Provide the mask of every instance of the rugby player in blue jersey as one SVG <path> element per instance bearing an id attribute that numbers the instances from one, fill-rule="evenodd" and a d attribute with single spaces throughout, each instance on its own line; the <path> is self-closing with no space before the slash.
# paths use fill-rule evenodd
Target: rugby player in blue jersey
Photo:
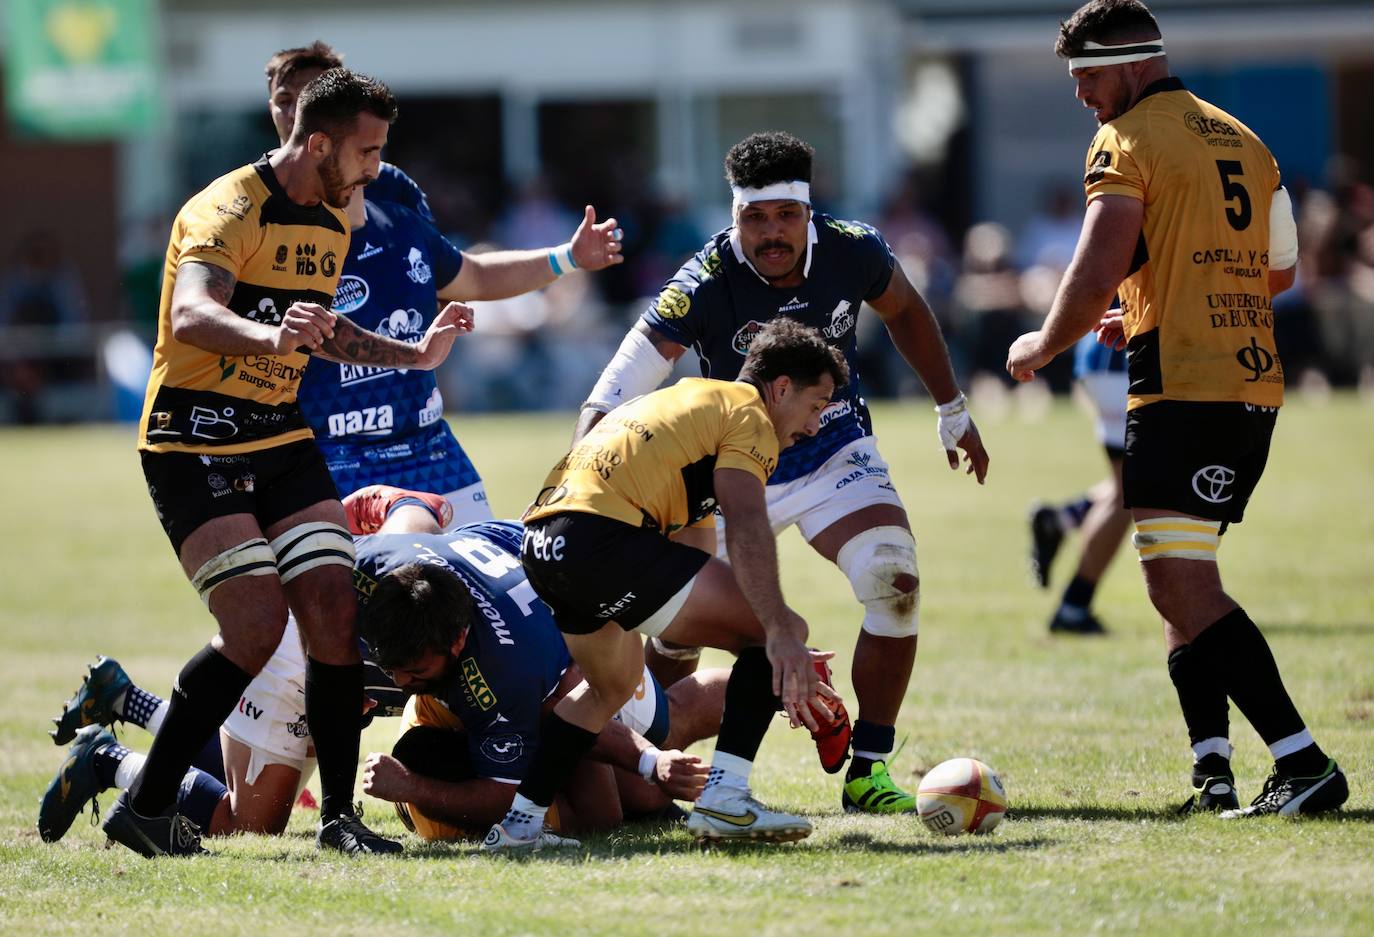
<path id="1" fill-rule="evenodd" d="M 733 192 L 732 226 L 720 232 L 671 279 L 625 339 L 583 406 L 574 438 L 579 440 L 613 407 L 656 388 L 688 347 L 699 355 L 704 377 L 735 380 L 751 342 L 766 322 L 783 315 L 816 328 L 845 355 L 851 376 L 822 416 L 820 432 L 786 449 L 766 486 L 769 520 L 776 533 L 795 523 L 815 550 L 843 570 L 865 612 L 851 670 L 860 710 L 852 734 L 853 757 L 842 796 L 844 809 L 882 813 L 913 810 L 916 800 L 893 783 L 884 764 L 894 747 L 896 719 L 909 681 L 917 645 L 919 586 L 914 540 L 905 511 L 877 447 L 857 372 L 855 328 L 860 307 L 866 302 L 879 314 L 896 346 L 938 403 L 938 433 L 952 469 L 959 466 L 958 448 L 981 485 L 989 460 L 952 372 L 945 344 L 931 310 L 908 280 L 880 233 L 870 226 L 812 211 L 810 188 L 813 147 L 787 133 L 755 133 L 734 146 L 725 159 L 725 174 Z M 690 672 L 697 649 L 671 647 L 655 637 L 647 651 L 657 674 Z M 822 731 L 816 738 L 825 770 L 838 772 L 847 757 L 849 739 Z"/>
<path id="2" fill-rule="evenodd" d="M 504 816 L 532 755 L 544 714 L 581 679 L 549 611 L 529 586 L 518 557 L 522 528 L 514 522 L 478 522 L 441 534 L 447 503 L 433 495 L 404 491 L 382 499 L 369 490 L 346 501 L 350 526 L 380 528 L 378 535 L 357 538 L 355 584 L 371 658 L 393 673 L 402 692 L 419 694 L 407 702 L 394 692 L 372 713 L 404 714 L 403 731 L 392 755 L 370 754 L 364 773 L 364 791 L 397 804 L 403 821 L 424 839 L 454 839 L 482 829 Z M 551 821 L 562 831 L 597 830 L 617 825 L 626 812 L 647 812 L 676 798 L 693 799 L 705 783 L 708 767 L 677 749 L 715 733 L 724 700 L 726 670 L 704 672 L 664 692 L 645 670 L 643 691 L 625 705 L 561 796 Z M 249 748 L 226 732 L 227 787 L 209 764 L 189 770 L 178 792 L 178 809 L 210 836 L 241 832 L 280 833 L 287 825 L 293 798 L 313 767 L 299 676 L 292 676 L 300 650 L 283 649 L 272 661 L 296 698 L 265 697 L 251 685 L 237 708 L 240 730 L 258 740 Z M 118 720 L 156 728 L 166 703 L 131 683 L 115 662 L 105 658 L 79 694 L 88 720 L 42 801 L 38 826 L 44 841 L 60 840 L 84 805 L 105 789 L 128 786 L 145 759 L 118 743 L 104 726 Z M 543 845 L 563 842 L 549 833 Z"/>
<path id="3" fill-rule="evenodd" d="M 1129 529 L 1132 517 L 1122 504 L 1122 468 L 1125 449 L 1126 406 L 1128 383 L 1125 352 L 1099 343 L 1095 335 L 1089 333 L 1074 348 L 1074 374 L 1096 417 L 1098 439 L 1104 448 L 1111 473 L 1089 491 L 1063 505 L 1033 504 L 1030 514 L 1032 572 L 1041 588 L 1048 587 L 1050 566 L 1068 530 L 1082 529 L 1082 539 L 1079 563 L 1049 624 L 1050 632 L 1086 635 L 1104 634 L 1106 629 L 1090 609 L 1097 586 Z"/>

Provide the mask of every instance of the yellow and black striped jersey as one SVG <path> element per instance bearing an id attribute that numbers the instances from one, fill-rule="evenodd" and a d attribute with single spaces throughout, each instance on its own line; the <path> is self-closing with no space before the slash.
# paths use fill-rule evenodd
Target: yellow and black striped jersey
<path id="1" fill-rule="evenodd" d="M 1143 228 L 1130 273 L 1118 290 L 1128 345 L 1129 409 L 1161 400 L 1235 401 L 1277 408 L 1283 401 L 1283 374 L 1275 346 L 1268 278 L 1269 220 L 1272 194 L 1280 184 L 1277 162 L 1257 136 L 1234 117 L 1188 92 L 1177 78 L 1154 82 L 1130 110 L 1100 128 L 1088 152 L 1084 184 L 1089 201 L 1102 195 L 1124 195 L 1144 202 Z"/>
<path id="2" fill-rule="evenodd" d="M 297 388 L 309 356 L 302 350 L 283 355 L 222 356 L 182 342 L 173 337 L 170 314 L 174 286 L 180 265 L 191 262 L 212 264 L 233 273 L 237 282 L 227 306 L 240 316 L 275 326 L 292 302 L 303 301 L 330 307 L 351 235 L 345 213 L 326 205 L 302 206 L 290 200 L 266 158 L 220 177 L 186 203 L 174 221 L 165 261 L 153 370 L 145 398 L 138 449 L 157 452 L 199 452 L 229 454 L 260 450 L 313 436 L 296 403 Z"/>
<path id="3" fill-rule="evenodd" d="M 527 522 L 566 512 L 590 513 L 669 533 L 685 526 L 715 523 L 714 470 L 721 468 L 741 469 L 755 475 L 763 485 L 777 465 L 780 445 L 758 388 L 749 383 L 687 377 L 670 387 L 639 397 L 611 411 L 551 470 L 538 497 L 522 519 Z"/>

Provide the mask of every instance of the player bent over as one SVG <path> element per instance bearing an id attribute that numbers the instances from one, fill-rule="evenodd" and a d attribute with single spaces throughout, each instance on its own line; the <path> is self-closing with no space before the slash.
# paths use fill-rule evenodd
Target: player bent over
<path id="1" fill-rule="evenodd" d="M 632 696 L 642 672 L 644 634 L 694 646 L 717 646 L 738 655 L 727 685 L 725 707 L 706 789 L 696 801 L 688 828 L 699 840 L 795 840 L 809 835 L 812 824 L 800 817 L 771 810 L 753 798 L 748 787 L 753 760 L 779 704 L 793 722 L 817 728 L 808 704 L 833 695 L 814 670 L 806 622 L 784 604 L 778 580 L 776 546 L 767 521 L 763 487 L 782 449 L 817 432 L 821 412 L 848 375 L 843 358 L 815 331 L 785 318 L 768 324 L 755 340 L 737 382 L 689 379 L 624 405 L 602 421 L 555 466 L 525 518 L 522 560 L 531 585 L 549 607 L 585 680 L 558 704 L 546 725 L 512 808 L 489 832 L 483 848 L 501 850 L 537 847 L 548 806 L 612 714 Z M 725 513 L 730 565 L 667 536 L 685 526 L 713 524 L 716 505 Z"/>
<path id="2" fill-rule="evenodd" d="M 103 825 L 110 837 L 147 857 L 198 852 L 198 831 L 178 814 L 174 798 L 189 763 L 234 707 L 283 636 L 288 609 L 294 611 L 307 645 L 306 710 L 317 752 L 323 792 L 319 845 L 350 853 L 396 851 L 400 845 L 372 834 L 353 813 L 351 802 L 357 767 L 362 670 L 355 630 L 355 606 L 349 590 L 353 553 L 337 493 L 295 400 L 302 370 L 311 352 L 345 363 L 431 369 L 444 360 L 458 332 L 470 328 L 471 311 L 457 304 L 446 306 L 417 344 L 409 344 L 370 333 L 324 308 L 334 294 L 350 235 L 342 206 L 375 175 L 396 106 L 389 89 L 370 78 L 337 68 L 321 75 L 302 92 L 290 142 L 261 161 L 224 176 L 186 203 L 174 224 L 164 282 L 154 365 L 144 409 L 139 447 L 151 499 L 185 572 L 216 618 L 219 633 L 179 674 L 166 717 L 134 786 L 119 797 Z"/>
<path id="3" fill-rule="evenodd" d="M 372 652 L 396 669 L 400 690 L 369 660 L 367 716 L 407 714 L 394 756 L 371 754 L 364 775 L 364 791 L 397 804 L 404 821 L 425 839 L 456 838 L 466 829 L 482 829 L 505 813 L 539 728 L 525 717 L 551 706 L 578 680 L 562 639 L 543 603 L 511 601 L 531 593 L 516 558 L 521 528 L 508 522 L 466 525 L 444 536 L 416 537 L 440 532 L 450 508 L 440 496 L 373 485 L 346 500 L 350 524 L 383 534 L 358 540 L 358 600 L 372 604 Z M 208 746 L 178 788 L 178 809 L 208 835 L 285 830 L 294 797 L 315 766 L 304 710 L 304 661 L 295 627 L 288 624 L 286 638 L 221 728 L 220 745 Z M 583 765 L 562 806 L 560 829 L 591 830 L 615 826 L 624 814 L 651 812 L 668 804 L 668 796 L 693 797 L 704 783 L 706 768 L 675 750 L 709 735 L 719 723 L 726 671 L 704 672 L 664 692 L 645 671 L 645 683 L 605 732 L 596 756 L 622 768 L 613 779 L 608 765 Z M 118 719 L 157 732 L 168 704 L 132 683 L 117 662 L 102 657 L 58 720 L 55 740 L 77 739 L 43 798 L 38 827 L 44 841 L 60 840 L 86 802 L 109 787 L 126 787 L 144 761 L 101 728 Z M 418 570 L 447 601 L 411 606 L 411 591 L 396 583 Z M 406 691 L 429 693 L 405 705 Z"/>
<path id="4" fill-rule="evenodd" d="M 775 534 L 795 524 L 810 546 L 843 573 L 863 611 L 850 669 L 858 708 L 852 734 L 853 759 L 846 774 L 840 801 L 845 810 L 884 813 L 915 810 L 915 798 L 895 785 L 884 763 L 895 747 L 895 726 L 913 669 L 918 640 L 920 585 L 915 541 L 906 512 L 878 446 L 857 369 L 856 327 L 865 303 L 877 312 L 895 345 L 938 403 L 938 433 L 951 468 L 958 468 L 961 448 L 971 473 L 983 484 L 989 459 L 955 379 L 937 321 L 876 228 L 814 211 L 810 194 L 813 147 L 787 133 L 753 133 L 732 147 L 725 158 L 725 173 L 733 194 L 732 221 L 674 275 L 626 338 L 584 404 L 574 440 L 616 407 L 657 387 L 689 346 L 699 353 L 703 377 L 734 380 L 760 327 L 783 315 L 819 330 L 827 342 L 846 358 L 850 371 L 821 419 L 819 431 L 783 451 L 765 489 L 768 517 Z M 698 652 L 660 637 L 650 640 L 648 654 L 657 674 L 690 672 Z M 817 741 L 824 769 L 833 773 L 843 768 L 851 742 L 844 720 L 839 734 L 823 733 Z"/>

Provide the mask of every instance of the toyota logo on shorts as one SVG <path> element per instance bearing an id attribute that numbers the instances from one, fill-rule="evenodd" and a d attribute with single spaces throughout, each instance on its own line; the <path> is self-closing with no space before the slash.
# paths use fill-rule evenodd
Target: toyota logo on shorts
<path id="1" fill-rule="evenodd" d="M 1220 504 L 1231 500 L 1232 496 L 1228 489 L 1235 479 L 1235 471 L 1222 465 L 1208 465 L 1197 471 L 1192 478 L 1192 487 L 1196 494 L 1204 500 L 1214 504 Z"/>

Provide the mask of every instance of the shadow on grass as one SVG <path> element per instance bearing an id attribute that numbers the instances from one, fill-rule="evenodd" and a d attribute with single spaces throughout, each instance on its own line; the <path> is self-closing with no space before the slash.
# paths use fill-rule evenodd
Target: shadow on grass
<path id="1" fill-rule="evenodd" d="M 1262 632 L 1266 634 L 1321 636 L 1347 636 L 1374 635 L 1374 621 L 1367 622 L 1314 623 L 1310 622 L 1297 623 L 1267 622 L 1260 626 Z"/>
<path id="2" fill-rule="evenodd" d="M 1010 820 L 1062 819 L 1066 820 L 1135 822 L 1146 821 L 1180 822 L 1189 818 L 1185 815 L 1180 814 L 1177 807 L 1169 806 L 1075 806 L 1071 805 L 1033 806 L 1009 808 L 1006 817 Z"/>

